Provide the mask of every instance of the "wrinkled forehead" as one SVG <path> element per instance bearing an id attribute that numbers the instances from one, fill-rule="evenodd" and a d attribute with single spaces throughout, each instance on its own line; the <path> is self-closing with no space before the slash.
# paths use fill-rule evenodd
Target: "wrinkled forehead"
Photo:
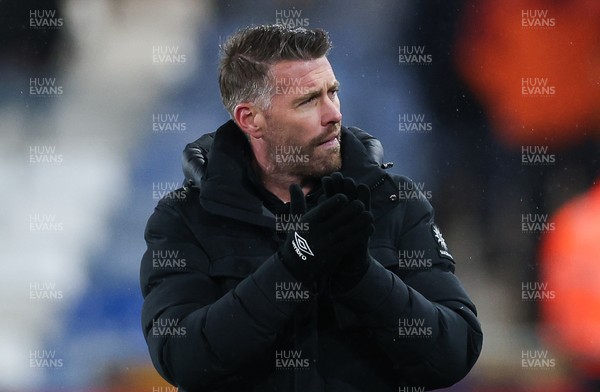
<path id="1" fill-rule="evenodd" d="M 271 67 L 271 73 L 275 80 L 276 85 L 286 84 L 287 85 L 293 84 L 294 85 L 310 87 L 326 84 L 333 84 L 336 80 L 333 70 L 331 65 L 326 57 L 320 57 L 320 58 L 308 60 L 285 60 L 278 62 Z"/>

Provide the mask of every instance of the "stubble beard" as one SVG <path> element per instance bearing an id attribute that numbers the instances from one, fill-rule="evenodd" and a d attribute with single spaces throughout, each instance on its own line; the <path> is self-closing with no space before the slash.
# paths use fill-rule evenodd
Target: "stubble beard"
<path id="1" fill-rule="evenodd" d="M 271 161 L 275 170 L 282 174 L 304 178 L 313 178 L 317 179 L 329 174 L 340 169 L 342 165 L 341 152 L 341 127 L 339 123 L 329 128 L 327 133 L 310 141 L 307 146 L 301 146 L 293 141 L 275 140 L 269 148 Z M 339 132 L 337 138 L 338 142 L 338 146 L 327 148 L 318 146 L 337 132 Z"/>

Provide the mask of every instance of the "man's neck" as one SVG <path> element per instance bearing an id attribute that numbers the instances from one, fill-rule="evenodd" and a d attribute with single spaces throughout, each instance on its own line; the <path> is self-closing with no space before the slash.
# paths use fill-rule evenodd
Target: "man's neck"
<path id="1" fill-rule="evenodd" d="M 286 173 L 282 173 L 278 171 L 276 165 L 261 162 L 255 158 L 252 163 L 263 185 L 266 189 L 277 197 L 283 202 L 286 203 L 290 201 L 289 186 L 294 183 L 299 184 L 306 196 L 314 187 L 316 180 L 304 178 Z"/>

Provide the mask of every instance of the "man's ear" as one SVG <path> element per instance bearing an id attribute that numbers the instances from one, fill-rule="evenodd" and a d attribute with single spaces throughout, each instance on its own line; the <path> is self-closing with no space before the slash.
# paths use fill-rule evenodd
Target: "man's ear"
<path id="1" fill-rule="evenodd" d="M 263 119 L 264 117 L 258 107 L 251 103 L 243 102 L 235 106 L 233 115 L 235 121 L 242 131 L 250 137 L 258 139 L 262 137 L 263 132 Z"/>

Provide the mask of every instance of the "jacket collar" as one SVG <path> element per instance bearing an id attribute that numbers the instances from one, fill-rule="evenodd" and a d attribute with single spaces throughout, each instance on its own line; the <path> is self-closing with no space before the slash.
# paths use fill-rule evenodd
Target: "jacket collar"
<path id="1" fill-rule="evenodd" d="M 263 204 L 260 193 L 250 179 L 248 173 L 252 156 L 252 151 L 244 134 L 233 121 L 229 120 L 216 131 L 213 143 L 208 155 L 208 165 L 200 189 L 200 203 L 209 212 L 253 224 L 269 227 L 275 227 L 275 216 Z M 370 159 L 364 146 L 352 133 L 342 126 L 341 150 L 342 154 L 342 167 L 340 171 L 343 175 L 351 177 L 358 183 L 365 183 L 373 190 L 381 188 L 384 183 L 389 187 L 392 179 L 374 162 Z M 376 215 L 377 198 L 372 194 L 373 213 Z"/>

